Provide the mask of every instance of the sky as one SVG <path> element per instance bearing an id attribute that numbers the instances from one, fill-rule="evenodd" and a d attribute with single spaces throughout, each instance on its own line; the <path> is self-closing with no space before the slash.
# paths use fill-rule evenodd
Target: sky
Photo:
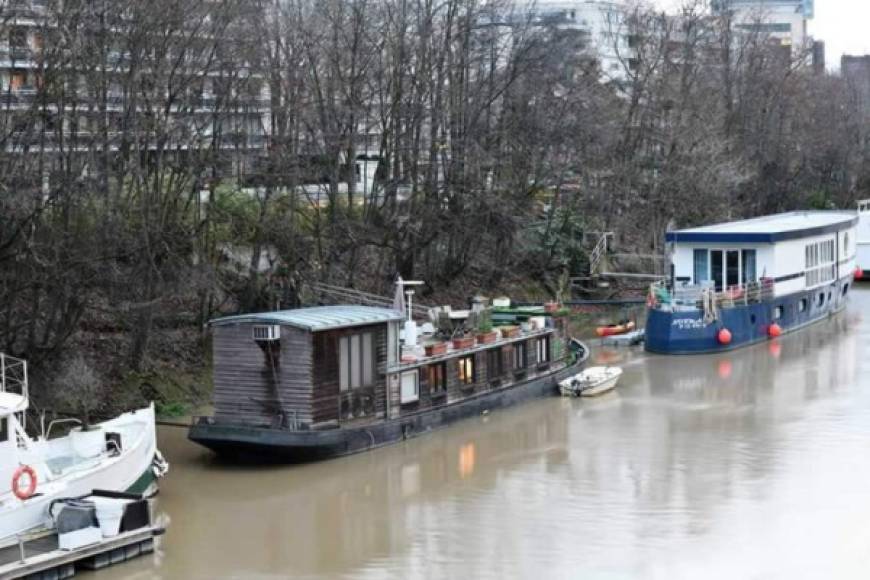
<path id="1" fill-rule="evenodd" d="M 867 32 L 867 26 L 870 21 L 870 0 L 815 0 L 815 18 L 809 24 L 809 32 L 815 39 L 824 41 L 826 45 L 827 68 L 831 70 L 839 69 L 841 55 L 845 53 L 853 55 L 870 54 L 870 36 Z"/>
<path id="2" fill-rule="evenodd" d="M 870 54 L 870 35 L 867 28 L 870 23 L 870 0 L 815 0 L 815 18 L 809 22 L 809 32 L 814 38 L 825 42 L 827 67 L 830 70 L 839 70 L 840 58 L 843 53 L 854 55 Z M 681 4 L 680 0 L 655 0 L 660 6 L 670 9 Z"/>

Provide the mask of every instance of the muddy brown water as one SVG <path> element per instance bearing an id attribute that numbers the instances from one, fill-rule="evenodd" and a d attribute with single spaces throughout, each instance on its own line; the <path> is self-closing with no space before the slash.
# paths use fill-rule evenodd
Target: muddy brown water
<path id="1" fill-rule="evenodd" d="M 870 567 L 870 323 L 860 314 L 870 308 L 870 288 L 856 291 L 847 312 L 775 341 L 723 355 L 669 358 L 632 351 L 595 349 L 597 362 L 624 365 L 625 372 L 617 392 L 596 400 L 549 399 L 494 413 L 404 443 L 355 456 L 306 466 L 258 468 L 228 466 L 186 441 L 184 429 L 162 428 L 159 444 L 173 466 L 157 501 L 157 511 L 170 526 L 156 554 L 84 578 L 598 578 L 605 579 L 866 578 Z"/>

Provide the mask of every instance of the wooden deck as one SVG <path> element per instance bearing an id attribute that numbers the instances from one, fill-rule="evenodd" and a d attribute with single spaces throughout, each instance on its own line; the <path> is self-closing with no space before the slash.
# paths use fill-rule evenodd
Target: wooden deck
<path id="1" fill-rule="evenodd" d="M 131 559 L 140 555 L 154 552 L 154 537 L 164 534 L 164 528 L 156 526 L 150 526 L 129 532 L 74 550 L 60 550 L 56 533 L 24 541 L 22 545 L 15 545 L 0 549 L 0 579 L 14 578 L 43 577 L 66 578 L 73 576 L 77 570 L 96 570 Z"/>

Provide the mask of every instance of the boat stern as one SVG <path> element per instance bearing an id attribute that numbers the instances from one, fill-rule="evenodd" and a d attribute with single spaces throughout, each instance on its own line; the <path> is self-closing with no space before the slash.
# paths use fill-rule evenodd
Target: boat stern
<path id="1" fill-rule="evenodd" d="M 719 324 L 705 321 L 702 311 L 671 312 L 660 309 L 650 309 L 648 313 L 645 334 L 645 347 L 647 351 L 663 354 L 685 354 L 711 352 L 725 349 L 725 345 L 721 344 L 718 339 Z"/>

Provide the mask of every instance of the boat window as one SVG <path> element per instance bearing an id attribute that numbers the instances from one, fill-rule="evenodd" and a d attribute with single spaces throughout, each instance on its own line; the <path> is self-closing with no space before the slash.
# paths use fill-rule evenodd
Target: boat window
<path id="1" fill-rule="evenodd" d="M 756 250 L 752 249 L 750 250 L 742 250 L 742 283 L 744 284 L 754 282 L 757 280 L 756 264 Z"/>
<path id="2" fill-rule="evenodd" d="M 538 338 L 536 348 L 537 346 L 537 362 L 540 363 L 549 362 L 550 358 L 549 341 L 549 336 Z"/>
<path id="3" fill-rule="evenodd" d="M 519 370 L 520 369 L 525 369 L 527 365 L 526 346 L 526 342 L 519 342 L 514 344 L 514 368 Z"/>
<path id="4" fill-rule="evenodd" d="M 848 256 L 849 239 L 849 235 L 847 231 L 844 235 L 843 254 L 844 256 Z"/>
<path id="5" fill-rule="evenodd" d="M 847 283 L 843 286 L 842 295 L 845 296 L 848 294 L 849 288 L 849 283 Z"/>
<path id="6" fill-rule="evenodd" d="M 711 277 L 714 282 L 716 291 L 723 291 L 723 250 L 713 250 L 710 252 L 711 260 L 710 258 L 711 266 Z"/>
<path id="7" fill-rule="evenodd" d="M 726 274 L 727 278 L 726 282 L 728 287 L 738 286 L 741 282 L 740 277 L 740 251 L 736 250 L 727 251 L 727 267 Z"/>
<path id="8" fill-rule="evenodd" d="M 808 302 L 806 298 L 802 298 L 798 303 L 798 312 L 804 312 L 807 310 Z"/>
<path id="9" fill-rule="evenodd" d="M 374 366 L 373 333 L 367 333 L 341 337 L 339 341 L 339 368 L 340 378 L 339 383 L 341 392 L 362 387 L 371 386 L 374 380 Z"/>
<path id="10" fill-rule="evenodd" d="M 460 382 L 466 385 L 474 384 L 475 380 L 475 369 L 474 358 L 473 354 L 468 356 L 465 356 L 458 359 L 459 373 L 459 378 Z"/>
<path id="11" fill-rule="evenodd" d="M 4 442 L 8 441 L 9 434 L 8 433 L 8 419 L 5 417 L 0 418 L 0 442 Z"/>
<path id="12" fill-rule="evenodd" d="M 401 403 L 403 404 L 418 401 L 419 397 L 418 370 L 401 373 Z"/>
<path id="13" fill-rule="evenodd" d="M 783 314 L 783 307 L 781 306 L 777 306 L 774 310 L 773 315 L 773 319 L 776 320 L 781 319 Z"/>
<path id="14" fill-rule="evenodd" d="M 431 364 L 427 366 L 427 381 L 430 394 L 434 395 L 446 392 L 447 385 L 446 378 L 446 362 L 439 363 Z"/>
<path id="15" fill-rule="evenodd" d="M 819 306 L 820 306 L 824 305 L 825 299 L 824 293 L 820 293 L 818 297 L 818 302 Z"/>
<path id="16" fill-rule="evenodd" d="M 487 370 L 489 378 L 493 379 L 503 376 L 504 372 L 502 361 L 502 353 L 501 349 L 492 349 L 487 351 Z"/>
<path id="17" fill-rule="evenodd" d="M 694 258 L 693 262 L 694 266 L 693 273 L 695 284 L 700 284 L 709 279 L 709 251 L 706 249 L 694 249 Z"/>

